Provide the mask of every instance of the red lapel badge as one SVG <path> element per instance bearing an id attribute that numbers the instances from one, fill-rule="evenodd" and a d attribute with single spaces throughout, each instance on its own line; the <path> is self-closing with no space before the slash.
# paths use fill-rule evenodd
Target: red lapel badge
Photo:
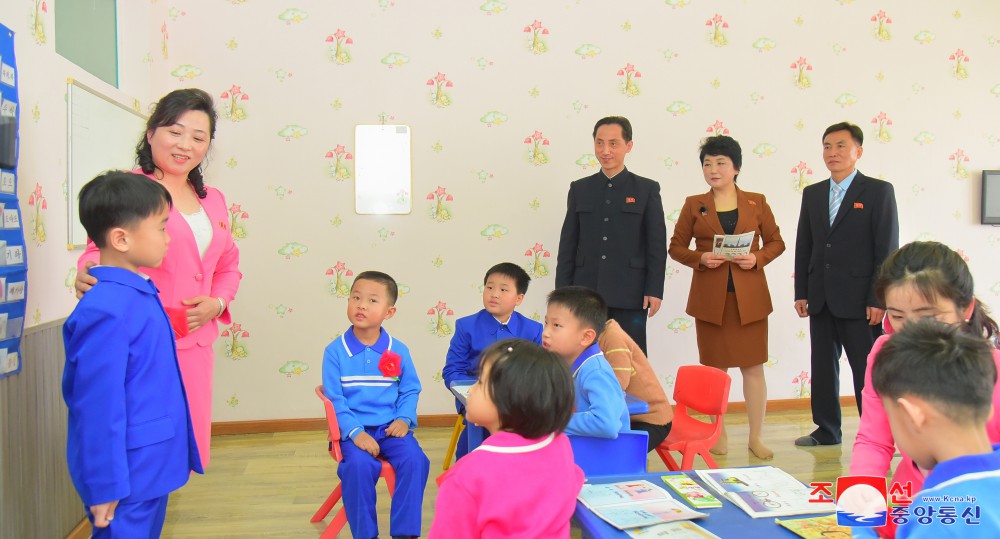
<path id="1" fill-rule="evenodd" d="M 864 207 L 863 203 L 859 202 L 855 202 L 853 207 L 856 209 L 863 209 Z"/>
<path id="2" fill-rule="evenodd" d="M 756 202 L 752 200 L 748 200 L 749 204 L 752 206 L 756 206 Z"/>
<path id="3" fill-rule="evenodd" d="M 227 223 L 223 221 L 219 221 L 218 223 L 221 229 L 222 228 L 223 230 L 227 229 Z"/>
<path id="4" fill-rule="evenodd" d="M 636 202 L 636 199 L 633 197 L 626 197 L 625 201 L 627 204 Z"/>

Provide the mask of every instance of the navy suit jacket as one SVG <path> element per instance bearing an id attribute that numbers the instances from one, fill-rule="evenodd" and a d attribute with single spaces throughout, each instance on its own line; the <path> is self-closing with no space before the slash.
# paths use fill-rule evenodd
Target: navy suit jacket
<path id="1" fill-rule="evenodd" d="M 795 300 L 807 299 L 809 314 L 818 314 L 825 304 L 834 316 L 841 318 L 865 318 L 866 306 L 885 308 L 876 298 L 874 291 L 874 280 L 882 264 L 889 254 L 898 248 L 899 238 L 897 208 L 892 183 L 868 177 L 858 172 L 845 194 L 832 226 L 829 220 L 829 205 L 830 179 L 806 187 L 803 192 L 795 250 Z"/>
<path id="2" fill-rule="evenodd" d="M 118 500 L 129 503 L 153 499 L 170 493 L 186 483 L 192 471 L 203 472 L 192 429 L 188 406 L 177 359 L 173 331 L 152 282 L 133 272 L 118 267 L 96 266 L 89 271 L 99 281 L 81 300 L 67 320 L 63 330 L 66 358 L 62 389 L 68 412 L 67 462 L 71 478 L 85 505 L 89 506 Z"/>
<path id="3" fill-rule="evenodd" d="M 569 190 L 566 216 L 562 228 L 557 258 L 556 288 L 577 284 L 593 289 L 602 295 L 609 307 L 627 309 L 642 309 L 644 296 L 663 297 L 667 251 L 666 229 L 659 184 L 652 180 L 638 176 L 626 169 L 609 180 L 601 170 L 592 176 L 572 182 Z"/>
<path id="4" fill-rule="evenodd" d="M 492 314 L 483 309 L 476 314 L 460 318 L 456 322 L 456 328 L 447 353 L 446 361 L 442 374 L 446 387 L 450 387 L 452 382 L 462 380 L 475 380 L 478 373 L 479 357 L 483 350 L 498 341 L 509 338 L 521 338 L 541 345 L 541 337 L 543 328 L 541 324 L 515 311 L 512 314 L 505 330 L 500 329 L 500 324 Z"/>

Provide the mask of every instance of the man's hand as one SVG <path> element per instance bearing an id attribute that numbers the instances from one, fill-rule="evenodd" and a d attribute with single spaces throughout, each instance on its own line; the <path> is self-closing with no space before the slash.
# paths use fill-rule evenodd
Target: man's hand
<path id="1" fill-rule="evenodd" d="M 380 447 L 373 437 L 366 432 L 363 431 L 351 440 L 360 449 L 370 454 L 374 457 L 378 456 L 380 452 Z"/>
<path id="2" fill-rule="evenodd" d="M 400 419 L 395 419 L 386 429 L 386 435 L 401 438 L 405 436 L 409 431 L 408 424 L 404 420 Z"/>
<path id="3" fill-rule="evenodd" d="M 808 317 L 808 301 L 804 299 L 794 301 L 794 307 L 796 312 L 800 318 L 804 318 Z"/>
<path id="4" fill-rule="evenodd" d="M 111 502 L 90 506 L 90 511 L 93 516 L 93 526 L 96 528 L 107 528 L 114 517 L 114 513 L 119 501 L 117 500 Z"/>
<path id="5" fill-rule="evenodd" d="M 78 272 L 76 278 L 75 283 L 76 295 L 77 299 L 81 299 L 84 294 L 97 284 L 97 279 L 88 273 L 90 268 L 96 265 L 93 261 L 89 261 L 84 264 L 83 272 Z"/>
<path id="6" fill-rule="evenodd" d="M 649 310 L 648 317 L 651 318 L 657 313 L 660 307 L 662 302 L 661 298 L 657 298 L 652 296 L 644 296 L 644 301 L 643 308 Z"/>
<path id="7" fill-rule="evenodd" d="M 868 319 L 870 325 L 874 326 L 881 324 L 886 310 L 881 309 L 877 307 L 870 307 L 866 307 L 866 315 Z"/>

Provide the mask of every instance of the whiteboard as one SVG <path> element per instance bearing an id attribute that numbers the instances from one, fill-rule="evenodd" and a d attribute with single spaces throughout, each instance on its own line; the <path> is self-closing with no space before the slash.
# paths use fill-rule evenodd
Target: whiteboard
<path id="1" fill-rule="evenodd" d="M 411 212 L 412 205 L 411 158 L 411 131 L 408 125 L 357 125 L 355 133 L 355 196 L 356 214 L 407 214 Z"/>
<path id="2" fill-rule="evenodd" d="M 135 147 L 144 132 L 147 117 L 70 78 L 67 82 L 67 167 L 68 249 L 84 248 L 86 244 L 86 232 L 79 221 L 78 208 L 78 197 L 81 187 L 104 171 L 115 169 L 130 170 L 136 168 Z"/>

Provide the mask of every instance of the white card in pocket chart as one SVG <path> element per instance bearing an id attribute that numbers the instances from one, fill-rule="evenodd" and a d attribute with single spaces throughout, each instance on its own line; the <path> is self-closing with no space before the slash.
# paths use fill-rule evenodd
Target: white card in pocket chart
<path id="1" fill-rule="evenodd" d="M 5 63 L 0 63 L 0 82 L 12 87 L 16 85 L 15 71 L 14 67 Z"/>
<path id="2" fill-rule="evenodd" d="M 3 171 L 0 174 L 0 192 L 10 194 L 14 194 L 16 185 L 15 180 L 15 176 L 13 172 Z"/>
<path id="3" fill-rule="evenodd" d="M 6 207 L 3 211 L 3 229 L 15 229 L 20 227 L 20 222 L 18 210 L 16 208 L 12 209 L 6 209 Z"/>
<path id="4" fill-rule="evenodd" d="M 4 252 L 6 264 L 11 265 L 24 264 L 24 246 L 8 246 Z"/>
<path id="5" fill-rule="evenodd" d="M 0 116 L 14 118 L 16 117 L 17 103 L 13 101 L 4 99 L 0 105 Z"/>
<path id="6" fill-rule="evenodd" d="M 0 313 L 0 340 L 3 340 L 7 339 L 7 329 L 8 323 L 9 313 Z"/>
<path id="7" fill-rule="evenodd" d="M 8 302 L 20 301 L 25 299 L 25 281 L 20 281 L 16 282 L 8 282 L 6 289 L 6 298 Z"/>

